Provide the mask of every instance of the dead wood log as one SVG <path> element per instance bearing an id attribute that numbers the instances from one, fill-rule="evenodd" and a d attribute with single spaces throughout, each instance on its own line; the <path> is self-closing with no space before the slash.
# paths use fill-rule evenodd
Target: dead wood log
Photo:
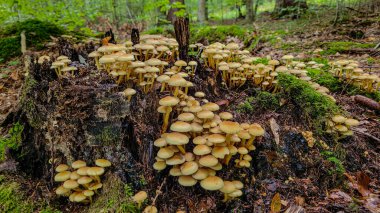
<path id="1" fill-rule="evenodd" d="M 137 28 L 133 28 L 131 32 L 131 40 L 134 46 L 135 45 L 140 43 L 140 41 L 139 30 Z"/>
<path id="2" fill-rule="evenodd" d="M 187 18 L 176 18 L 175 22 L 174 23 L 174 27 L 177 43 L 178 41 L 179 47 L 178 46 L 179 53 L 179 59 L 187 61 L 188 59 L 188 51 L 190 34 L 189 31 L 189 19 Z"/>
<path id="3" fill-rule="evenodd" d="M 354 101 L 362 105 L 374 110 L 379 110 L 380 112 L 380 103 L 377 102 L 371 99 L 361 95 L 357 95 L 355 96 L 354 97 Z"/>

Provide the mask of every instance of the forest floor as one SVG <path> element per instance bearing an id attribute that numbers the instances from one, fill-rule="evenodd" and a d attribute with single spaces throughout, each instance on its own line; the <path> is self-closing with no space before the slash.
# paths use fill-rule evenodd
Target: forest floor
<path id="1" fill-rule="evenodd" d="M 177 196 L 163 195 L 159 201 L 164 209 L 172 211 L 169 201 L 181 207 L 186 204 L 188 209 L 209 209 L 213 212 L 220 212 L 228 208 L 230 213 L 235 209 L 247 212 L 267 212 L 270 208 L 272 199 L 276 191 L 280 193 L 282 207 L 290 212 L 336 212 L 340 211 L 353 212 L 379 212 L 380 174 L 380 113 L 357 104 L 352 98 L 350 92 L 343 90 L 331 92 L 338 104 L 354 118 L 360 120 L 360 125 L 356 130 L 356 134 L 349 140 L 343 140 L 336 144 L 329 143 L 329 138 L 319 138 L 320 141 L 326 141 L 325 146 L 310 145 L 301 134 L 311 129 L 308 123 L 297 113 L 301 112 L 291 100 L 284 96 L 280 107 L 274 108 L 252 104 L 253 109 L 244 108 L 244 104 L 250 104 L 250 97 L 255 97 L 257 91 L 246 87 L 238 92 L 225 90 L 209 91 L 209 101 L 222 102 L 226 111 L 233 111 L 238 122 L 258 122 L 265 127 L 267 134 L 257 145 L 257 149 L 254 153 L 253 168 L 235 174 L 226 172 L 225 177 L 232 178 L 238 176 L 243 177 L 248 185 L 242 200 L 221 205 L 218 197 L 207 193 L 205 198 L 195 198 L 192 193 L 200 193 L 198 189 L 188 191 L 180 187 L 166 185 L 164 192 L 177 190 Z M 380 38 L 380 21 L 368 21 L 368 19 L 356 19 L 336 26 L 307 20 L 292 21 L 280 20 L 257 23 L 253 32 L 245 36 L 248 41 L 234 37 L 227 37 L 225 41 L 236 41 L 250 49 L 254 56 L 278 58 L 286 54 L 292 54 L 305 61 L 313 59 L 324 63 L 343 58 L 357 60 L 362 68 L 369 69 L 373 72 L 380 73 L 380 51 L 374 49 Z M 44 204 L 26 204 L 33 206 L 29 209 L 44 209 L 51 204 L 55 208 L 65 212 L 89 211 L 84 206 L 66 207 L 60 204 L 60 199 L 54 199 L 48 183 L 30 177 L 22 172 L 6 169 L 8 165 L 0 164 L 0 172 L 8 170 L 0 180 L 0 194 L 5 193 L 4 184 L 13 184 L 12 193 L 16 191 L 14 199 L 35 198 Z M 17 108 L 24 81 L 22 58 L 15 58 L 0 66 L 0 124 Z M 162 177 L 157 178 L 144 177 L 152 186 L 147 190 L 154 191 L 161 185 Z M 273 143 L 275 135 L 269 120 L 275 121 L 281 129 L 277 133 L 280 139 L 279 145 Z M 196 88 L 200 89 L 210 83 L 196 78 Z M 10 125 L 1 127 L 0 133 L 5 136 Z M 100 207 L 104 209 L 113 209 L 113 204 L 108 203 L 109 207 Z M 321 48 L 324 52 L 314 53 L 317 48 Z M 14 186 L 15 181 L 21 186 Z M 9 177 L 15 178 L 9 181 Z"/>

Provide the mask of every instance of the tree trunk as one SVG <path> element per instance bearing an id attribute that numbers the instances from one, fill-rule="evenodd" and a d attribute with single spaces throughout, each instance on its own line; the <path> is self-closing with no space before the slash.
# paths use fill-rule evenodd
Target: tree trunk
<path id="1" fill-rule="evenodd" d="M 254 15 L 253 4 L 253 0 L 246 0 L 246 20 L 249 24 L 250 23 L 254 21 Z"/>
<path id="2" fill-rule="evenodd" d="M 299 18 L 300 14 L 306 9 L 308 8 L 306 1 L 307 0 L 276 0 L 275 8 L 274 11 L 274 15 L 278 17 L 282 17 L 288 15 L 292 17 L 290 18 Z"/>
<path id="3" fill-rule="evenodd" d="M 177 8 L 173 8 L 171 7 L 168 12 L 167 16 L 167 20 L 173 23 L 174 23 L 175 19 L 175 15 L 174 13 L 179 10 Z M 170 0 L 170 4 L 172 4 L 176 2 L 181 2 L 179 3 L 185 4 L 184 0 Z"/>
<path id="4" fill-rule="evenodd" d="M 135 45 L 140 43 L 140 41 L 139 30 L 137 28 L 133 28 L 131 34 L 131 40 L 134 46 Z"/>
<path id="5" fill-rule="evenodd" d="M 206 20 L 206 0 L 199 0 L 198 3 L 198 21 L 203 25 Z"/>
<path id="6" fill-rule="evenodd" d="M 205 20 L 208 21 L 209 19 L 209 15 L 208 4 L 208 0 L 205 0 Z"/>
<path id="7" fill-rule="evenodd" d="M 189 28 L 189 19 L 187 18 L 176 18 L 175 22 L 174 23 L 174 27 L 177 43 L 178 41 L 179 47 L 178 45 L 179 57 L 182 61 L 183 60 L 187 61 L 188 57 L 189 37 L 190 37 Z"/>

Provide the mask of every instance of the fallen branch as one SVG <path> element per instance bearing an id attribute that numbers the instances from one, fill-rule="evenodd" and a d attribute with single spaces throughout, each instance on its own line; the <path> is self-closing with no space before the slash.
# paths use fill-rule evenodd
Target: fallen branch
<path id="1" fill-rule="evenodd" d="M 366 136 L 380 143 L 380 139 L 368 133 L 363 132 L 359 130 L 352 128 L 352 130 L 356 133 L 358 133 Z"/>
<path id="2" fill-rule="evenodd" d="M 354 97 L 354 101 L 369 108 L 375 110 L 379 110 L 380 112 L 380 103 L 377 102 L 371 99 L 361 95 L 357 95 L 355 96 Z"/>

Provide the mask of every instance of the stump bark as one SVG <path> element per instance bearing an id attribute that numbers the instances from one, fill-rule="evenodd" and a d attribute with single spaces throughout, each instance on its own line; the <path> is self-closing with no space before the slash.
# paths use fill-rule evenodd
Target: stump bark
<path id="1" fill-rule="evenodd" d="M 189 29 L 189 19 L 187 18 L 176 18 L 175 22 L 174 23 L 174 27 L 176 39 L 179 45 L 178 47 L 179 53 L 179 58 L 182 60 L 188 61 L 188 56 L 189 40 L 190 36 Z"/>

